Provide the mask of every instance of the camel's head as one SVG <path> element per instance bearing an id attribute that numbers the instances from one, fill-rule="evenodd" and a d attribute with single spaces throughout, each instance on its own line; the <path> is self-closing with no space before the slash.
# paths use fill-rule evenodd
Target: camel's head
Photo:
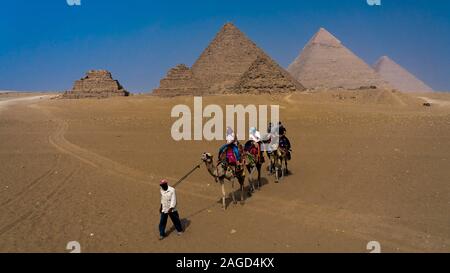
<path id="1" fill-rule="evenodd" d="M 212 157 L 211 153 L 203 153 L 201 159 L 203 162 L 207 163 L 211 163 L 213 160 L 213 155 Z"/>

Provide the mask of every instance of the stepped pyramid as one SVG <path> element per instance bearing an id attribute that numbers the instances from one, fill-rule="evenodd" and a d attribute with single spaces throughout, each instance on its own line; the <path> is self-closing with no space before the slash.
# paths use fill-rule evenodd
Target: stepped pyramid
<path id="1" fill-rule="evenodd" d="M 112 75 L 109 71 L 105 70 L 91 70 L 87 72 L 85 77 L 75 82 L 72 90 L 64 93 L 63 98 L 75 99 L 86 98 L 104 98 L 116 96 L 129 96 L 129 92 L 124 89 L 118 81 L 113 79 Z"/>
<path id="2" fill-rule="evenodd" d="M 250 92 L 255 93 L 259 91 L 266 93 L 285 92 L 289 91 L 304 90 L 304 87 L 299 83 L 277 64 L 242 32 L 231 23 L 227 23 L 219 32 L 214 39 L 191 68 L 192 76 L 197 83 L 198 89 L 201 90 L 201 94 L 246 93 Z M 183 90 L 184 85 L 181 81 L 178 86 L 172 86 L 172 88 Z M 156 93 L 164 93 L 164 89 Z M 251 67 L 253 72 L 248 72 Z M 250 82 L 251 77 L 255 78 Z M 243 78 L 244 74 L 248 76 Z"/>
<path id="3" fill-rule="evenodd" d="M 202 88 L 200 83 L 194 76 L 190 68 L 183 64 L 180 64 L 170 70 L 165 78 L 160 81 L 160 88 L 153 90 L 153 95 L 171 97 L 175 96 L 188 95 L 198 95 L 202 93 Z"/>
<path id="4" fill-rule="evenodd" d="M 322 27 L 308 43 L 300 54 L 293 63 L 289 66 L 288 70 L 294 78 L 301 82 L 306 88 L 315 89 L 335 89 L 339 88 L 352 89 L 357 89 L 367 87 L 374 87 L 385 89 L 390 89 L 389 84 L 385 81 L 367 64 L 348 49 L 335 37 Z"/>
<path id="5" fill-rule="evenodd" d="M 415 77 L 415 76 L 399 65 L 387 56 L 382 56 L 374 66 L 375 71 L 394 88 L 400 91 L 405 92 L 433 92 L 433 89 L 420 80 Z"/>

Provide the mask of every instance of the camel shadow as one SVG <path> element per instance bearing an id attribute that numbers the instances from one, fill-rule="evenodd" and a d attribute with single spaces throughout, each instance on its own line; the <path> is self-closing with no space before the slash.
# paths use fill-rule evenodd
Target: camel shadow
<path id="1" fill-rule="evenodd" d="M 261 177 L 261 180 L 260 187 L 256 186 L 257 181 L 254 181 L 255 191 L 251 193 L 251 187 L 248 183 L 248 180 L 246 180 L 246 184 L 244 186 L 244 200 L 241 200 L 241 192 L 239 188 L 231 192 L 231 194 L 235 194 L 236 200 L 238 204 L 242 201 L 244 201 L 244 202 L 249 199 L 255 194 L 256 194 L 260 191 L 271 182 L 265 177 Z M 228 194 L 225 201 L 226 208 L 233 204 L 232 195 Z M 218 204 L 222 204 L 222 198 L 217 201 Z"/>
<path id="2" fill-rule="evenodd" d="M 251 187 L 248 183 L 244 188 L 244 190 L 247 194 L 247 197 L 250 198 L 252 197 L 252 195 L 260 191 L 266 186 L 270 183 L 267 177 L 261 177 L 260 181 L 260 185 L 257 185 L 258 181 L 256 180 L 252 182 L 255 188 L 255 191 L 253 192 L 251 191 Z"/>
<path id="3" fill-rule="evenodd" d="M 293 174 L 295 173 L 290 170 L 292 169 L 289 169 L 285 172 L 284 177 L 287 177 L 295 175 Z M 268 170 L 266 173 L 267 176 L 272 178 L 275 177 L 275 173 L 274 172 L 270 173 Z"/>
<path id="4" fill-rule="evenodd" d="M 294 174 L 289 168 L 285 174 L 285 177 L 288 177 L 294 175 Z"/>

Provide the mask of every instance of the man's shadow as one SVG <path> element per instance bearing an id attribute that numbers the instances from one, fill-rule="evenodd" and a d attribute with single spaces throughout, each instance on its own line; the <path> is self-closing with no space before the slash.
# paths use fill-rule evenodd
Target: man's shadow
<path id="1" fill-rule="evenodd" d="M 180 220 L 183 228 L 183 232 L 185 232 L 188 228 L 190 226 L 191 222 L 190 220 L 186 218 L 183 218 Z M 174 225 L 172 225 L 172 226 L 167 232 L 167 236 L 168 236 L 172 233 L 176 231 L 176 229 Z"/>

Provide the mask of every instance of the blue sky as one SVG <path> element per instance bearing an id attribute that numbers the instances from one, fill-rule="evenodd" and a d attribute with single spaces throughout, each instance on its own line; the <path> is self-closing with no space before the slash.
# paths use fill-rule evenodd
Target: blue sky
<path id="1" fill-rule="evenodd" d="M 437 90 L 450 90 L 450 0 L 381 0 L 382 5 L 378 7 L 368 5 L 365 0 L 174 0 L 81 0 L 82 5 L 78 7 L 67 5 L 66 0 L 0 0 L 0 90 L 66 90 L 89 69 L 107 69 L 131 92 L 145 92 L 157 87 L 168 69 L 180 63 L 192 64 L 225 22 L 231 21 L 285 68 L 291 63 L 311 37 L 320 27 L 324 27 L 334 34 L 348 47 L 371 65 L 382 55 L 388 55 Z"/>

